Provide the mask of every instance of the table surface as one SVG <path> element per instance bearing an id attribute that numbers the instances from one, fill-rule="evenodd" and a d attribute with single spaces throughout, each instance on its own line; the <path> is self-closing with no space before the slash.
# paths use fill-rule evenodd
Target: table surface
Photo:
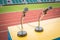
<path id="1" fill-rule="evenodd" d="M 8 27 L 9 32 L 12 39 L 13 40 L 51 40 L 55 38 L 60 37 L 60 18 L 54 18 L 52 19 L 44 20 L 39 23 L 41 23 L 40 26 L 43 27 L 44 31 L 43 29 L 43 32 L 36 32 L 34 31 L 36 27 L 37 25 L 38 27 L 38 22 L 34 22 L 23 24 L 24 28 L 24 32 L 25 30 L 27 32 L 27 36 L 23 37 L 18 37 L 17 34 L 18 31 L 21 31 L 21 25 L 16 25 Z"/>

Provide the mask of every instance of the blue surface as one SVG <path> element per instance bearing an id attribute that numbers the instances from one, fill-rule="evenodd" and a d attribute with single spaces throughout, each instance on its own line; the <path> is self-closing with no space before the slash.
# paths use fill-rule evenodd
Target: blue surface
<path id="1" fill-rule="evenodd" d="M 52 40 L 60 40 L 60 37 L 56 38 Z"/>
<path id="2" fill-rule="evenodd" d="M 12 39 L 8 30 L 8 40 L 12 40 Z"/>

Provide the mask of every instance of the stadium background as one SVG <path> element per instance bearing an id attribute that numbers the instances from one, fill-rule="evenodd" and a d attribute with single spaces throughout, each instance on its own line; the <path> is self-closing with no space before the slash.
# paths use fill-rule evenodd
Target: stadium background
<path id="1" fill-rule="evenodd" d="M 30 8 L 29 9 L 28 13 L 24 20 L 24 23 L 33 22 L 38 20 L 38 15 L 41 14 L 42 11 L 49 6 L 52 6 L 54 9 L 53 10 L 48 12 L 50 14 L 48 14 L 41 20 L 45 20 L 53 18 L 60 17 L 60 0 L 0 0 L 0 39 L 3 40 L 8 40 L 8 26 L 16 25 L 20 24 L 20 18 L 22 14 L 23 9 L 26 7 Z"/>
<path id="2" fill-rule="evenodd" d="M 0 0 L 0 5 L 4 5 L 15 4 L 19 4 L 30 3 L 36 3 L 47 2 L 59 2 L 60 0 Z"/>

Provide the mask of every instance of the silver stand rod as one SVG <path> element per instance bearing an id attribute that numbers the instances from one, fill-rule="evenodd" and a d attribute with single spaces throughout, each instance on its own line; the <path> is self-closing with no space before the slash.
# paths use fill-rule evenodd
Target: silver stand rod
<path id="1" fill-rule="evenodd" d="M 23 37 L 27 35 L 27 32 L 23 30 L 23 24 L 24 14 L 22 14 L 21 21 L 21 32 L 20 30 L 17 34 L 18 37 Z"/>
<path id="2" fill-rule="evenodd" d="M 40 22 L 44 16 L 43 12 L 40 18 L 40 16 L 39 15 L 38 22 L 38 28 L 40 26 Z"/>

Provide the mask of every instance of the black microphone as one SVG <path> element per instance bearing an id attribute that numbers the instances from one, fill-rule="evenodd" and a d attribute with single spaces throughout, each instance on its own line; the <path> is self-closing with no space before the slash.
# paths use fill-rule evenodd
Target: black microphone
<path id="1" fill-rule="evenodd" d="M 25 17 L 26 13 L 28 10 L 28 8 L 26 6 L 23 11 L 23 17 Z"/>
<path id="2" fill-rule="evenodd" d="M 22 17 L 21 20 L 21 31 L 18 31 L 17 34 L 18 37 L 23 37 L 27 35 L 27 32 L 23 30 L 23 16 L 24 18 L 26 14 L 25 14 L 28 10 L 28 8 L 26 6 L 23 11 Z"/>
<path id="3" fill-rule="evenodd" d="M 43 32 L 43 28 L 41 27 L 40 26 L 40 21 L 44 16 L 44 15 L 47 14 L 47 11 L 53 8 L 51 6 L 49 7 L 43 11 L 43 14 L 45 14 L 41 16 L 41 18 L 39 15 L 38 25 L 35 29 L 36 32 Z"/>
<path id="4" fill-rule="evenodd" d="M 42 12 L 45 14 L 43 15 L 47 14 L 47 11 L 52 9 L 52 7 L 50 6 Z"/>

